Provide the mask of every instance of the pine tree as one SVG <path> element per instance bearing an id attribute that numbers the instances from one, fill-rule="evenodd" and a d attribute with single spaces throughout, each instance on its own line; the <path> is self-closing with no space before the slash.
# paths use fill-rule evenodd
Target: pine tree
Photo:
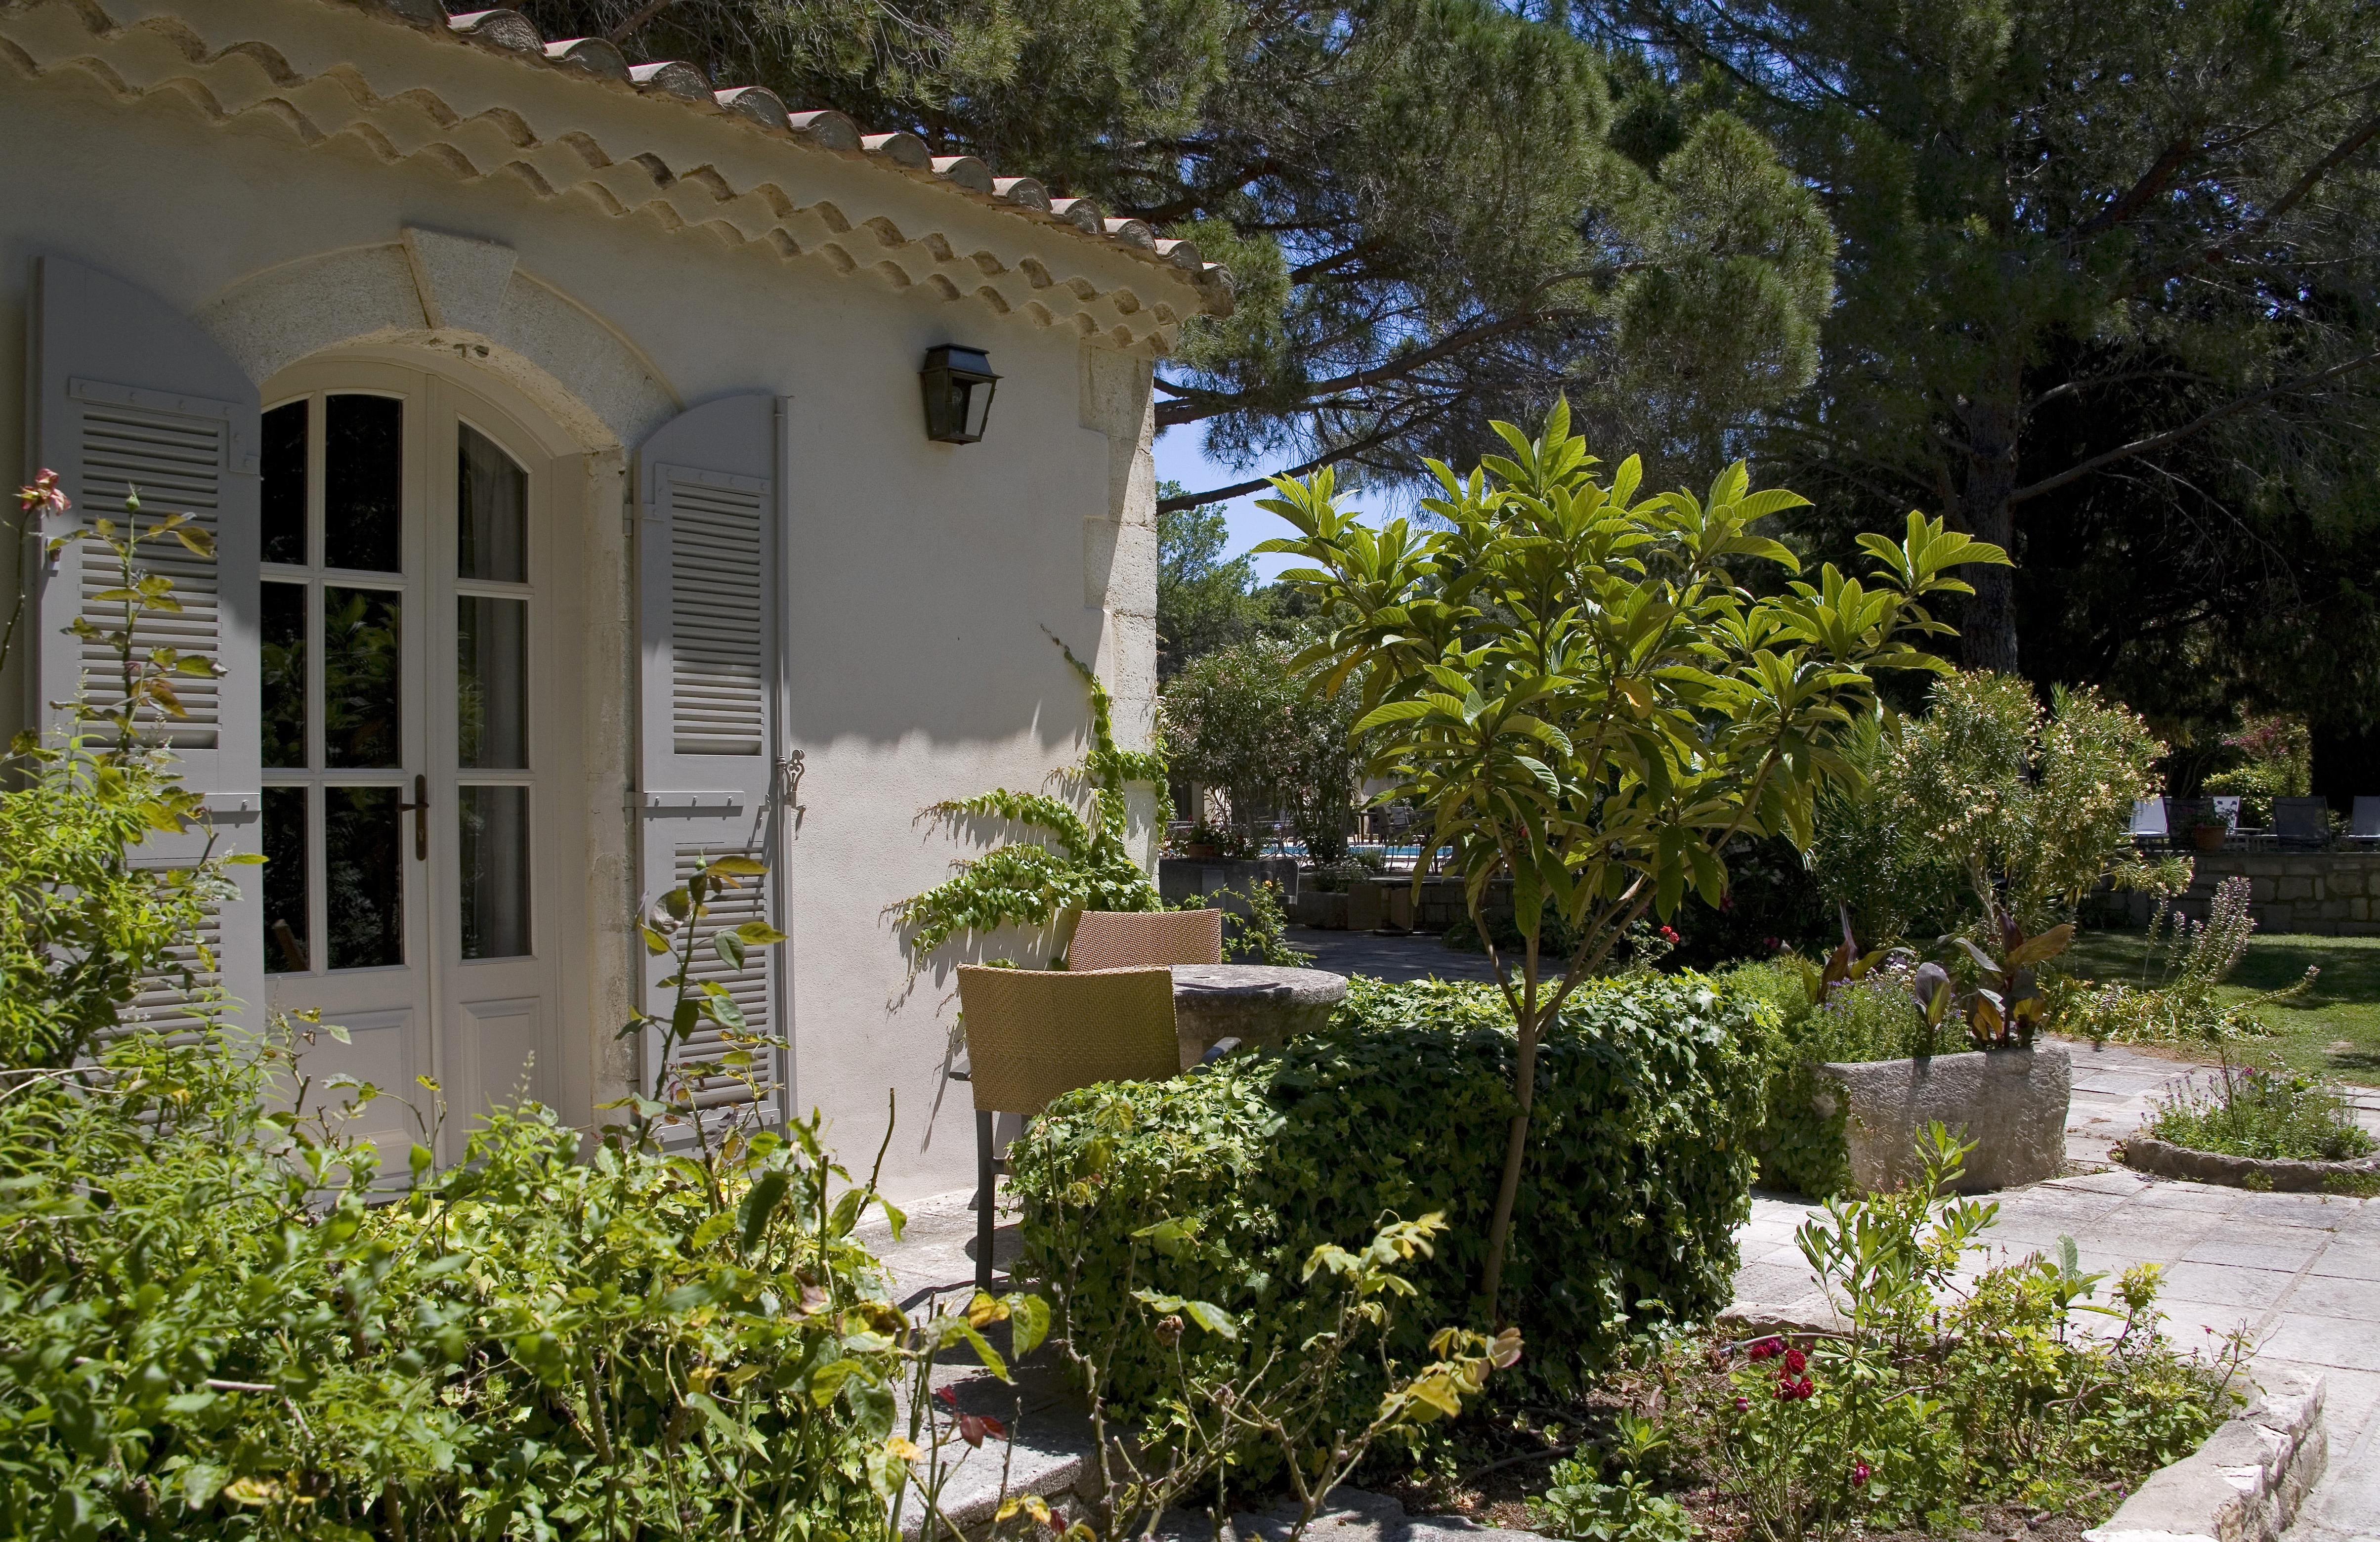
<path id="1" fill-rule="evenodd" d="M 1784 171 L 1762 138 L 1725 112 L 1682 113 L 1640 69 L 1616 78 L 1604 53 L 1564 29 L 1479 0 L 924 0 L 896 8 L 886 0 L 527 0 L 524 9 L 550 31 L 607 35 L 641 58 L 689 58 L 722 77 L 768 85 L 798 107 L 840 109 L 870 129 L 913 128 L 946 153 L 965 152 L 1193 239 L 1234 273 L 1238 310 L 1228 322 L 1196 321 L 1160 372 L 1160 426 L 1199 425 L 1216 456 L 1265 473 L 1348 462 L 1391 480 L 1413 476 L 1422 454 L 1475 459 L 1491 417 L 1535 419 L 1562 391 L 1601 438 L 1640 444 L 1706 478 L 1747 412 L 1806 383 L 1816 365 L 1817 323 L 1829 299 L 1833 242 L 1815 197 Z M 1184 508 L 1264 485 L 1255 475 L 1234 487 L 1184 491 L 1167 505 Z"/>
<path id="2" fill-rule="evenodd" d="M 1961 627 L 1968 664 L 2016 669 L 2020 587 L 2059 548 L 2106 569 L 2073 573 L 2082 589 L 2034 593 L 2053 612 L 2096 587 L 2091 625 L 2115 633 L 2168 622 L 2203 655 L 2222 589 L 2237 597 L 2245 563 L 2216 558 L 2168 528 L 2211 520 L 2234 554 L 2253 542 L 2257 521 L 2301 529 L 2362 516 L 2374 469 L 2368 427 L 2380 384 L 2380 244 L 2371 237 L 2380 139 L 2380 36 L 2368 7 L 2336 0 L 2182 6 L 2134 0 L 1917 0 L 1885 7 L 1855 0 L 1608 0 L 1581 29 L 1763 128 L 1825 201 L 1843 246 L 1818 384 L 1762 425 L 1767 466 L 1867 528 L 1884 528 L 1912 504 L 1943 510 L 1975 537 L 2010 549 L 2019 567 L 1983 575 Z M 2220 589 L 2167 582 L 2174 561 L 2227 571 Z M 2143 617 L 2142 591 L 2171 589 L 2167 611 Z M 2054 657 L 2022 661 L 2035 673 L 2067 674 Z"/>

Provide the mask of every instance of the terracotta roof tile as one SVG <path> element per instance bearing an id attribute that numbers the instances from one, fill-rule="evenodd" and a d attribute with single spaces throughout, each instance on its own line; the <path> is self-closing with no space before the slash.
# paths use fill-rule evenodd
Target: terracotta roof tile
<path id="1" fill-rule="evenodd" d="M 994 177 L 986 164 L 971 155 L 936 156 L 922 138 L 905 130 L 868 133 L 840 112 L 809 110 L 792 112 L 775 93 L 759 86 L 710 87 L 700 68 L 676 60 L 631 64 L 608 42 L 599 39 L 545 40 L 526 15 L 505 8 L 446 15 L 435 0 L 361 0 L 365 3 L 423 25 L 435 21 L 476 42 L 606 78 L 629 81 L 642 91 L 697 103 L 707 93 L 718 106 L 767 129 L 783 131 L 823 149 L 861 152 L 907 172 L 930 176 L 963 192 L 1045 214 L 1081 233 L 1152 257 L 1199 280 L 1210 295 L 1208 310 L 1228 314 L 1230 278 L 1219 264 L 1204 262 L 1195 243 L 1160 238 L 1149 225 L 1138 219 L 1110 217 L 1090 199 L 1051 199 L 1043 184 L 1031 177 Z"/>

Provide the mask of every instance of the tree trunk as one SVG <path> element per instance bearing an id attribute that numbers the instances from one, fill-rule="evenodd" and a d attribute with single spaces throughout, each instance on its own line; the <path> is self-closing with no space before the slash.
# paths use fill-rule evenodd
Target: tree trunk
<path id="1" fill-rule="evenodd" d="M 2012 396 L 2006 400 L 1969 400 L 1960 412 L 1969 448 L 1967 471 L 1957 512 L 1967 534 L 1999 547 L 2015 561 L 2013 509 L 2009 498 L 2016 488 L 2021 412 Z M 2014 571 L 2009 566 L 1969 566 L 1960 573 L 1976 590 L 1964 608 L 1960 638 L 1961 662 L 1969 669 L 2018 673 L 2019 653 L 2014 606 Z"/>
<path id="2" fill-rule="evenodd" d="M 1516 1110 L 1509 1128 L 1508 1145 L 1488 1241 L 1488 1256 L 1482 1286 L 1488 1323 L 1493 1329 L 1505 1326 L 1498 1311 L 1502 1272 L 1530 1126 L 1535 1087 L 1534 1065 L 1538 1045 L 1538 1023 L 1520 1025 L 1515 1084 Z"/>

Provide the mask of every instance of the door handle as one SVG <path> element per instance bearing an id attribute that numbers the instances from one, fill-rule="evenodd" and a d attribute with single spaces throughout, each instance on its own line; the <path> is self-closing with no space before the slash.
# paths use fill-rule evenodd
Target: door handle
<path id="1" fill-rule="evenodd" d="M 426 775 L 418 773 L 414 780 L 414 802 L 399 802 L 396 807 L 398 812 L 411 811 L 414 816 L 415 853 L 417 860 L 426 861 L 428 839 L 427 811 L 429 807 Z"/>

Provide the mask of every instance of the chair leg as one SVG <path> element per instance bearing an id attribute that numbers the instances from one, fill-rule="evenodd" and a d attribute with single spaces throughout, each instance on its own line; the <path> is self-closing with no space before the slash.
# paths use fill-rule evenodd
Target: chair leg
<path id="1" fill-rule="evenodd" d="M 996 1208 L 994 1147 L 994 1113 L 978 1110 L 977 1115 L 978 1187 L 975 1200 L 978 1211 L 976 1281 L 979 1290 L 990 1293 L 993 1281 L 993 1241 Z"/>

